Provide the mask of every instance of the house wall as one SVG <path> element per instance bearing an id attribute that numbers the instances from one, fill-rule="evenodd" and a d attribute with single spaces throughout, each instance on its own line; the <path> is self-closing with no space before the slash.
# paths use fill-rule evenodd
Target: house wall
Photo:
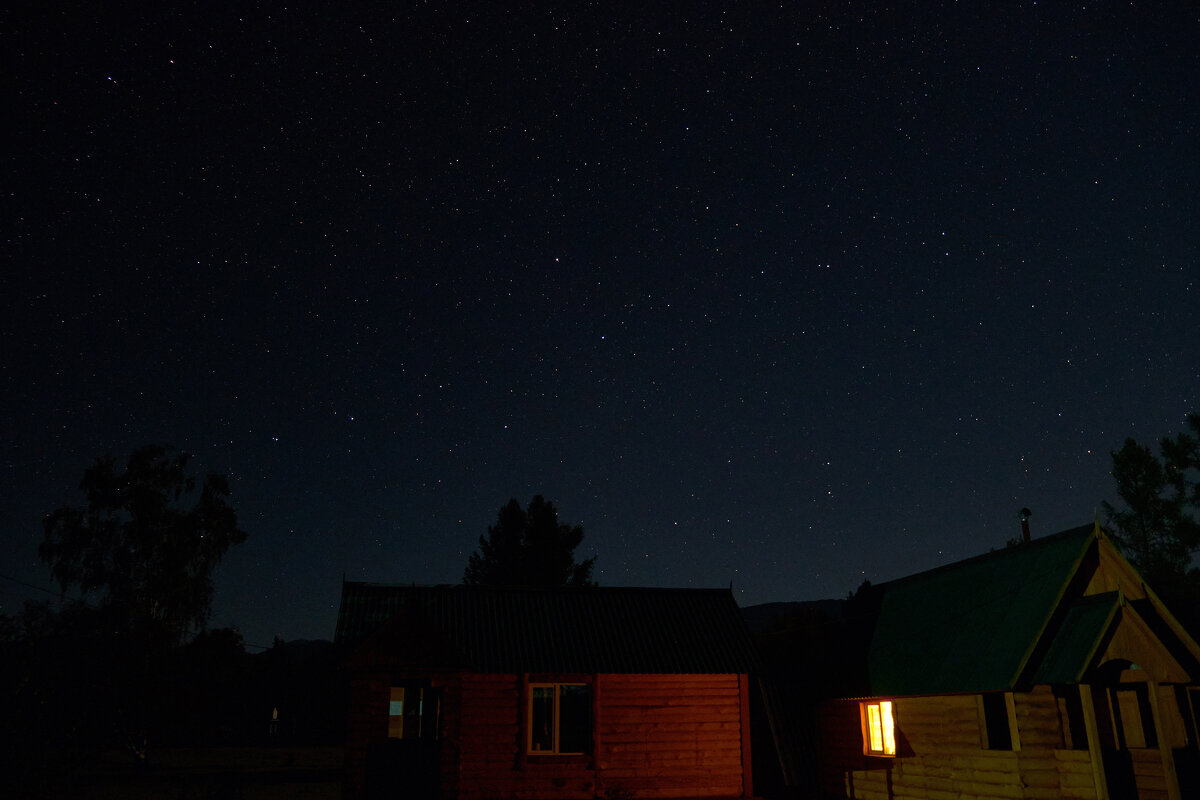
<path id="1" fill-rule="evenodd" d="M 344 796 L 349 799 L 365 797 L 368 754 L 372 745 L 386 739 L 388 732 L 388 711 L 391 687 L 396 683 L 391 674 L 377 671 L 356 671 L 349 682 L 343 781 Z M 459 757 L 459 737 L 457 733 L 460 724 L 459 679 L 457 675 L 425 676 L 432 687 L 441 689 L 438 744 L 441 755 L 439 768 L 442 797 L 453 797 L 457 791 L 459 774 L 455 766 Z"/>
<path id="2" fill-rule="evenodd" d="M 738 675 L 596 675 L 593 685 L 595 714 L 593 752 L 590 756 L 524 756 L 519 675 L 472 675 L 463 679 L 458 800 L 491 800 L 502 797 L 517 800 L 590 800 L 595 797 L 666 798 L 737 797 L 743 795 L 741 694 Z"/>
<path id="3" fill-rule="evenodd" d="M 594 752 L 585 756 L 541 756 L 525 754 L 521 675 L 468 675 L 433 680 L 443 687 L 440 723 L 443 797 L 464 800 L 592 800 L 596 798 L 740 798 L 746 788 L 742 766 L 745 681 L 735 675 L 600 675 L 594 677 Z M 363 797 L 367 756 L 371 744 L 386 736 L 388 695 L 392 681 L 389 675 L 360 674 L 351 680 L 345 757 L 347 798 Z"/>
<path id="4" fill-rule="evenodd" d="M 742 712 L 738 675 L 603 675 L 598 682 L 598 697 L 596 763 L 600 795 L 651 798 L 688 797 L 735 797 L 743 794 L 742 735 Z"/>
<path id="5" fill-rule="evenodd" d="M 546 756 L 523 758 L 521 676 L 471 674 L 462 678 L 458 799 L 465 800 L 560 798 L 564 800 L 590 800 L 594 795 L 594 776 L 585 756 Z"/>
<path id="6" fill-rule="evenodd" d="M 1186 747 L 1187 743 L 1183 718 L 1174 694 L 1173 686 L 1153 686 L 1154 717 L 1156 726 L 1155 735 L 1159 747 L 1147 748 L 1131 748 L 1127 751 L 1138 792 L 1138 800 L 1174 800 L 1178 795 L 1171 792 L 1178 778 L 1174 775 L 1173 762 L 1175 752 Z"/>
<path id="7" fill-rule="evenodd" d="M 969 796 L 978 800 L 1003 800 L 1019 798 L 1095 800 L 1095 780 L 1088 750 L 1066 749 L 1056 701 L 1049 686 L 1040 686 L 1028 693 L 1017 693 L 1014 699 L 1020 750 L 1002 751 L 984 749 L 976 694 L 894 699 L 898 756 L 894 758 L 864 757 L 858 701 L 841 700 L 824 703 L 820 709 L 818 786 L 821 797 L 891 800 Z"/>

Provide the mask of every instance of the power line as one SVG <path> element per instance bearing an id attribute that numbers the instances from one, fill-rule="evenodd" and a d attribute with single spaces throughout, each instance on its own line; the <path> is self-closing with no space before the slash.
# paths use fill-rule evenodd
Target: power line
<path id="1" fill-rule="evenodd" d="M 41 586 L 29 583 L 15 577 L 0 573 L 0 579 L 4 579 L 22 586 L 57 596 L 62 599 L 69 599 L 84 603 L 89 606 L 96 607 L 94 604 L 82 599 L 51 589 Z M 253 648 L 266 651 L 274 646 L 259 645 L 243 641 L 243 648 Z"/>
<path id="2" fill-rule="evenodd" d="M 66 599 L 76 600 L 82 602 L 87 602 L 81 598 L 73 597 L 62 592 L 26 582 L 11 576 L 0 573 L 0 579 L 4 579 L 28 588 L 33 589 Z"/>

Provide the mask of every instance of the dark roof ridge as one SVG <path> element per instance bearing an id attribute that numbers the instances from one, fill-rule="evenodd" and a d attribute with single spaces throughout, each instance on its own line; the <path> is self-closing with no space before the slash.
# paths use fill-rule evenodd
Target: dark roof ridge
<path id="1" fill-rule="evenodd" d="M 1096 523 L 1089 523 L 1085 525 L 1061 531 L 1010 547 L 1006 547 L 937 566 L 924 571 L 889 580 L 873 585 L 880 587 L 894 586 L 925 578 L 933 575 L 990 559 L 997 559 L 1022 553 L 1027 553 L 1031 549 L 1038 549 L 1071 537 L 1093 532 L 1096 528 Z"/>
<path id="2" fill-rule="evenodd" d="M 345 582 L 334 641 L 348 648 L 363 646 L 362 659 L 377 660 L 388 652 L 390 633 L 372 641 L 372 635 L 390 625 L 400 631 L 412 626 L 432 632 L 424 640 L 445 642 L 439 666 L 457 665 L 488 673 L 533 672 L 560 673 L 612 672 L 683 673 L 746 673 L 756 670 L 757 655 L 731 589 L 644 587 L 484 587 L 463 584 L 420 587 L 409 584 L 383 585 Z"/>

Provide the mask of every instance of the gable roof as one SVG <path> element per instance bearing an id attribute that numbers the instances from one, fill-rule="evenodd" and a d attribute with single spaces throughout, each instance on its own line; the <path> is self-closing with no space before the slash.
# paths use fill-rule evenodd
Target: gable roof
<path id="1" fill-rule="evenodd" d="M 550 588 L 451 586 L 426 587 L 344 582 L 335 641 L 350 650 L 370 639 L 394 638 L 415 632 L 438 639 L 437 646 L 423 651 L 439 663 L 427 666 L 485 673 L 745 673 L 757 670 L 757 655 L 737 605 L 729 590 L 628 588 L 624 587 Z"/>
<path id="2" fill-rule="evenodd" d="M 874 695 L 908 695 L 1013 689 L 1091 545 L 1100 534 L 1098 526 L 1088 525 L 877 586 L 881 604 L 868 656 L 870 693 Z M 1086 621 L 1094 623 L 1101 612 L 1091 611 Z M 1062 642 L 1060 649 L 1073 643 Z"/>

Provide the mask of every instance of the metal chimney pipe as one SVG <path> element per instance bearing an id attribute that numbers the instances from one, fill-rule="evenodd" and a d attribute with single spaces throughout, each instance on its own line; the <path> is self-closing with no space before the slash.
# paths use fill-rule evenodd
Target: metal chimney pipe
<path id="1" fill-rule="evenodd" d="M 1031 535 L 1029 523 L 1029 519 L 1032 515 L 1031 509 L 1023 508 L 1019 512 L 1019 517 L 1021 522 L 1023 542 L 1028 543 L 1031 539 Z"/>

